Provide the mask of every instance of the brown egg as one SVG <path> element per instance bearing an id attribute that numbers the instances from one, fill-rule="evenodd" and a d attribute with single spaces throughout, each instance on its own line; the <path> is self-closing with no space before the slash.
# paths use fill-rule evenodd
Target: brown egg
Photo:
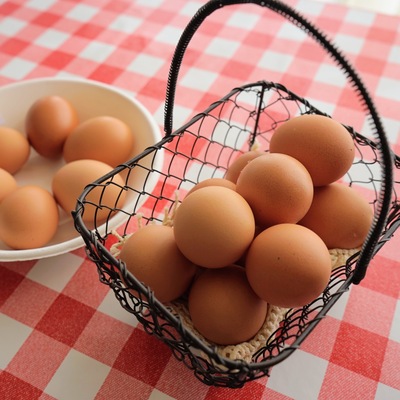
<path id="1" fill-rule="evenodd" d="M 174 300 L 183 295 L 187 290 L 197 270 L 194 264 L 184 257 L 176 245 L 172 228 L 168 226 L 158 225 L 147 225 L 137 231 L 127 239 L 122 248 L 120 255 L 120 259 L 125 262 L 127 270 L 129 271 L 140 281 L 151 288 L 160 302 L 169 302 Z"/>
<path id="2" fill-rule="evenodd" d="M 323 187 L 315 188 L 314 198 L 311 206 L 308 212 L 299 224 L 307 227 L 319 235 L 329 249 L 337 248 L 346 249 L 352 249 L 361 246 L 366 238 L 372 223 L 373 217 L 373 212 L 372 207 L 363 196 L 354 189 L 344 184 L 338 183 L 334 183 Z"/>
<path id="3" fill-rule="evenodd" d="M 11 174 L 14 174 L 21 169 L 28 159 L 30 154 L 30 146 L 26 137 L 18 131 L 10 127 L 0 126 L 0 168 L 3 168 Z"/>
<path id="4" fill-rule="evenodd" d="M 4 198 L 10 193 L 14 191 L 18 187 L 17 182 L 12 174 L 11 174 L 7 171 L 1 168 L 0 169 L 0 204 Z"/>
<path id="5" fill-rule="evenodd" d="M 175 239 L 178 247 L 185 256 L 197 265 L 209 268 L 215 268 L 224 267 L 231 264 L 240 258 L 253 239 L 255 228 L 254 217 L 250 207 L 241 195 L 228 188 L 219 186 L 210 186 L 198 189 L 184 199 L 177 209 L 174 220 L 174 229 Z"/>
<path id="6" fill-rule="evenodd" d="M 220 345 L 234 345 L 251 339 L 260 329 L 266 318 L 268 305 L 255 294 L 248 283 L 244 269 L 237 266 L 229 266 L 221 269 L 208 269 L 201 273 L 193 283 L 189 293 L 188 304 L 189 311 L 194 327 L 208 340 Z"/>
<path id="7" fill-rule="evenodd" d="M 78 197 L 80 196 L 86 186 L 112 171 L 112 167 L 102 162 L 95 160 L 77 160 L 64 165 L 54 174 L 52 182 L 52 190 L 55 198 L 64 211 L 69 214 L 75 209 Z M 126 196 L 126 192 L 123 179 L 118 174 L 113 177 L 112 181 L 109 180 L 105 183 L 94 188 L 86 197 L 87 202 L 81 219 L 87 222 L 98 221 L 103 221 L 113 213 L 112 209 L 122 207 L 125 201 Z"/>
<path id="8" fill-rule="evenodd" d="M 354 142 L 349 132 L 338 122 L 328 117 L 317 115 L 310 115 L 306 114 L 292 119 L 279 126 L 273 135 L 270 142 L 270 149 L 271 153 L 282 153 L 290 155 L 300 161 L 308 170 L 315 186 L 322 186 L 336 181 L 342 177 L 350 168 L 354 159 L 355 151 Z"/>
<path id="9" fill-rule="evenodd" d="M 51 194 L 46 190 L 38 186 L 28 185 L 16 189 L 5 198 L 0 205 L 0 239 L 11 248 L 16 249 L 29 249 L 42 247 L 49 242 L 56 232 L 58 227 L 59 216 L 57 204 Z"/>
<path id="10" fill-rule="evenodd" d="M 242 170 L 247 163 L 261 155 L 265 154 L 265 152 L 260 151 L 256 150 L 252 150 L 242 154 L 231 163 L 228 168 L 225 174 L 225 179 L 226 179 L 235 183 L 236 183 L 239 175 Z"/>
<path id="11" fill-rule="evenodd" d="M 28 139 L 33 148 L 42 156 L 49 158 L 55 158 L 61 155 L 64 143 L 67 137 L 78 124 L 78 116 L 76 111 L 69 101 L 59 96 L 54 95 L 43 97 L 35 101 L 29 109 L 25 119 L 25 127 Z"/>
<path id="12" fill-rule="evenodd" d="M 266 229 L 257 236 L 249 248 L 245 266 L 247 277 L 251 286 L 258 296 L 271 304 L 282 307 L 301 307 L 312 301 L 321 294 L 329 282 L 331 270 L 331 261 L 329 252 L 323 241 L 312 231 L 302 226 L 295 224 L 279 224 Z"/>
<path id="13" fill-rule="evenodd" d="M 69 162 L 80 159 L 92 159 L 101 161 L 114 167 L 127 161 L 133 156 L 134 137 L 128 125 L 121 120 L 111 116 L 97 116 L 89 119 L 79 124 L 66 139 L 63 150 L 63 156 L 66 162 Z"/>
<path id="14" fill-rule="evenodd" d="M 232 182 L 226 179 L 222 178 L 211 178 L 201 181 L 191 188 L 191 189 L 186 195 L 186 196 L 203 187 L 212 186 L 220 186 L 228 188 L 232 190 L 236 190 L 236 185 Z"/>
<path id="15" fill-rule="evenodd" d="M 244 167 L 237 181 L 236 190 L 249 204 L 253 211 L 257 226 L 266 227 L 280 223 L 296 223 L 306 214 L 311 204 L 313 196 L 313 186 L 311 178 L 305 167 L 297 160 L 287 155 L 277 153 L 273 154 L 267 153 L 252 160 Z"/>

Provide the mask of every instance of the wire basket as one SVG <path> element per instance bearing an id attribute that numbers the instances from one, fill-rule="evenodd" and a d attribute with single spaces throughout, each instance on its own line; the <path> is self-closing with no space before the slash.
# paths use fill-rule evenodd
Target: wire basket
<path id="1" fill-rule="evenodd" d="M 364 278 L 370 260 L 393 235 L 400 223 L 400 204 L 396 190 L 399 183 L 393 180 L 393 167 L 400 170 L 400 159 L 391 152 L 379 117 L 368 93 L 357 74 L 340 53 L 321 32 L 294 10 L 279 1 L 212 1 L 202 7 L 192 19 L 184 31 L 174 53 L 167 87 L 165 111 L 165 135 L 162 140 L 125 164 L 118 167 L 86 188 L 78 200 L 76 209 L 73 213 L 76 227 L 85 241 L 88 257 L 97 265 L 100 281 L 110 287 L 123 308 L 134 315 L 148 333 L 154 335 L 169 346 L 175 357 L 192 370 L 197 378 L 208 385 L 240 388 L 247 382 L 269 374 L 270 368 L 287 358 L 303 341 L 352 283 L 357 284 Z M 202 338 L 193 330 L 184 313 L 180 313 L 184 301 L 163 305 L 153 294 L 151 290 L 129 273 L 112 250 L 115 243 L 138 229 L 140 225 L 154 222 L 162 224 L 189 190 L 197 183 L 208 178 L 223 177 L 230 163 L 239 155 L 257 145 L 261 150 L 268 151 L 270 138 L 277 127 L 294 116 L 309 114 L 327 115 L 312 106 L 309 102 L 278 83 L 263 81 L 248 84 L 235 88 L 220 100 L 212 104 L 203 112 L 194 116 L 187 124 L 173 132 L 172 126 L 174 97 L 177 79 L 184 53 L 192 37 L 205 18 L 220 7 L 239 3 L 254 3 L 277 12 L 304 30 L 323 46 L 343 70 L 356 91 L 373 126 L 376 139 L 372 140 L 354 131 L 350 126 L 344 125 L 352 136 L 356 147 L 355 162 L 343 180 L 350 185 L 361 189 L 373 206 L 375 217 L 368 236 L 361 248 L 350 253 L 338 251 L 330 253 L 336 264 L 327 287 L 320 297 L 307 306 L 297 309 L 275 309 L 268 326 L 252 349 L 251 358 L 241 357 L 233 358 Z M 126 177 L 125 185 L 119 187 L 121 194 L 133 191 L 138 200 L 130 212 L 116 207 L 109 207 L 110 217 L 115 212 L 126 213 L 126 222 L 115 233 L 108 230 L 101 234 L 97 229 L 104 221 L 95 221 L 95 228 L 86 226 L 83 217 L 88 207 L 105 208 L 101 201 L 94 203 L 88 198 L 93 190 L 106 191 L 110 185 L 118 185 L 113 179 L 118 173 Z M 143 186 L 135 187 L 129 184 L 131 175 L 137 173 L 158 179 L 155 189 L 149 189 L 145 178 Z M 164 159 L 164 167 L 161 171 L 153 168 L 154 162 L 161 154 Z M 137 292 L 134 296 L 130 288 Z"/>

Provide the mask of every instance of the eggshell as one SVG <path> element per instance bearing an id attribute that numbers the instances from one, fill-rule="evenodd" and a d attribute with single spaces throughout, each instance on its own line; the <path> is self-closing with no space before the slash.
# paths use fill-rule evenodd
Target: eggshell
<path id="1" fill-rule="evenodd" d="M 230 266 L 220 269 L 209 269 L 202 272 L 193 283 L 189 293 L 188 302 L 189 313 L 194 326 L 207 340 L 221 345 L 233 345 L 249 340 L 258 332 L 265 320 L 267 312 L 268 305 L 255 294 L 248 283 L 244 269 L 237 266 Z"/>
<path id="2" fill-rule="evenodd" d="M 337 248 L 346 249 L 352 249 L 361 246 L 367 236 L 371 226 L 373 218 L 373 211 L 372 207 L 362 195 L 353 188 L 341 183 L 333 183 L 326 186 L 315 188 L 314 198 L 311 206 L 305 217 L 298 223 L 316 232 L 325 243 L 329 249 Z"/>
<path id="3" fill-rule="evenodd" d="M 101 161 L 114 167 L 130 159 L 133 155 L 134 137 L 128 125 L 120 119 L 110 116 L 104 115 L 91 118 L 79 124 L 66 139 L 63 150 L 63 156 L 66 162 L 69 162 L 80 159 L 92 159 Z"/>
<path id="4" fill-rule="evenodd" d="M 56 232 L 58 227 L 59 215 L 57 204 L 51 194 L 46 190 L 38 186 L 32 185 L 26 185 L 18 188 L 5 197 L 0 204 L 0 239 L 6 244 L 12 248 L 17 249 L 31 249 L 41 247 L 50 241 Z"/>
<path id="5" fill-rule="evenodd" d="M 169 302 L 174 300 L 183 295 L 188 289 L 197 269 L 195 265 L 183 256 L 176 245 L 173 232 L 172 227 L 160 225 L 146 225 L 131 235 L 123 245 L 120 255 L 120 259 L 125 262 L 127 270 L 129 271 L 140 281 L 151 288 L 159 301 L 164 302 Z"/>
<path id="6" fill-rule="evenodd" d="M 247 277 L 251 286 L 257 295 L 269 303 L 277 306 L 290 308 L 303 306 L 312 301 L 321 294 L 329 282 L 331 271 L 331 260 L 329 252 L 321 238 L 309 229 L 297 224 L 279 224 L 266 229 L 258 235 L 252 243 L 247 254 L 245 266 Z"/>
<path id="7" fill-rule="evenodd" d="M 202 181 L 201 181 L 191 188 L 191 189 L 186 195 L 186 196 L 203 187 L 212 186 L 221 186 L 234 190 L 236 189 L 236 185 L 232 182 L 226 179 L 222 178 L 210 178 Z"/>
<path id="8" fill-rule="evenodd" d="M 75 209 L 78 197 L 81 195 L 85 187 L 112 171 L 112 167 L 102 162 L 95 160 L 77 160 L 64 165 L 54 174 L 52 182 L 52 190 L 55 198 L 64 211 L 69 214 Z M 116 173 L 112 180 L 108 180 L 103 184 L 96 187 L 86 196 L 86 200 L 84 212 L 81 218 L 87 222 L 98 221 L 103 221 L 112 214 L 114 209 L 122 207 L 125 201 L 126 195 L 123 178 Z"/>
<path id="9" fill-rule="evenodd" d="M 28 139 L 33 148 L 42 156 L 49 158 L 56 158 L 62 154 L 63 146 L 66 139 L 73 129 L 77 126 L 79 122 L 77 112 L 71 103 L 60 96 L 52 95 L 42 97 L 35 101 L 29 109 L 25 119 L 25 127 Z"/>
<path id="10" fill-rule="evenodd" d="M 242 255 L 249 245 L 253 238 L 255 230 L 254 217 L 250 207 L 241 195 L 228 188 L 217 186 L 202 187 L 186 197 L 177 209 L 173 223 L 175 239 L 178 247 L 185 256 L 197 265 L 209 268 L 215 268 L 224 267 L 233 263 Z"/>
<path id="11" fill-rule="evenodd" d="M 16 180 L 13 175 L 12 175 L 7 171 L 1 168 L 0 169 L 0 203 L 1 203 L 4 198 L 10 193 L 16 189 L 17 189 L 18 185 Z"/>
<path id="12" fill-rule="evenodd" d="M 354 142 L 349 132 L 338 122 L 328 117 L 311 114 L 308 114 L 293 118 L 278 127 L 271 139 L 270 144 L 270 149 L 271 153 L 282 153 L 290 155 L 300 161 L 308 170 L 315 186 L 322 186 L 336 181 L 342 177 L 349 169 L 353 163 L 355 152 L 355 147 Z"/>
<path id="13" fill-rule="evenodd" d="M 275 154 L 267 153 L 252 160 L 245 166 L 240 174 L 236 184 L 236 191 L 248 202 L 252 209 L 256 220 L 256 224 L 264 228 L 279 223 L 296 223 L 306 214 L 311 204 L 313 196 L 313 184 L 310 176 L 307 170 L 299 161 L 288 155 L 275 153 Z"/>
<path id="14" fill-rule="evenodd" d="M 247 164 L 247 163 L 261 155 L 265 154 L 265 152 L 260 151 L 256 150 L 253 150 L 246 152 L 237 157 L 229 166 L 225 174 L 225 179 L 226 179 L 235 183 L 236 183 L 239 175 L 242 170 Z"/>
<path id="15" fill-rule="evenodd" d="M 12 128 L 4 126 L 0 126 L 0 168 L 3 168 L 11 174 L 18 172 L 27 161 L 30 154 L 30 145 L 26 137 L 20 132 Z"/>

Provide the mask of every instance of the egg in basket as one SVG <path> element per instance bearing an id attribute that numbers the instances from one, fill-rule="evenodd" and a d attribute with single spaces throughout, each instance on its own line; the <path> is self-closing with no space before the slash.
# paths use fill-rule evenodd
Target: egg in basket
<path id="1" fill-rule="evenodd" d="M 399 201 L 393 179 L 393 167 L 400 168 L 399 158 L 391 152 L 378 114 L 368 93 L 356 72 L 321 32 L 294 10 L 279 1 L 215 1 L 211 0 L 199 10 L 185 29 L 174 53 L 168 81 L 165 112 L 165 137 L 139 155 L 87 187 L 78 200 L 74 213 L 75 225 L 85 241 L 89 257 L 97 266 L 101 282 L 110 286 L 121 306 L 136 317 L 148 333 L 153 334 L 169 346 L 175 356 L 194 372 L 196 377 L 206 384 L 235 388 L 269 373 L 271 367 L 287 358 L 308 335 L 348 287 L 362 280 L 372 257 L 391 238 L 399 224 Z M 180 65 L 190 40 L 205 18 L 221 7 L 236 3 L 254 3 L 279 13 L 303 29 L 324 47 L 346 74 L 375 128 L 376 140 L 369 139 L 320 111 L 307 101 L 279 83 L 264 81 L 247 84 L 236 88 L 177 130 L 172 129 L 174 96 Z M 126 183 L 119 186 L 121 192 L 136 192 L 140 206 L 127 211 L 127 222 L 117 229 L 101 234 L 84 226 L 84 214 L 90 209 L 103 207 L 88 200 L 91 190 L 105 190 L 119 176 L 128 177 L 139 172 L 158 179 L 155 188 L 133 187 Z M 163 169 L 151 168 L 152 163 L 161 153 L 165 161 Z M 109 209 L 110 215 L 118 209 Z"/>

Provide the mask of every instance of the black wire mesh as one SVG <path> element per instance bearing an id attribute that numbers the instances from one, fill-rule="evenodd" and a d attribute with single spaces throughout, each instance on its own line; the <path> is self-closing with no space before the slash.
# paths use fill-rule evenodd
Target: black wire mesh
<path id="1" fill-rule="evenodd" d="M 268 152 L 270 138 L 277 127 L 294 116 L 310 113 L 325 115 L 306 101 L 279 84 L 263 81 L 237 88 L 176 131 L 126 164 L 115 169 L 112 173 L 87 187 L 80 198 L 74 215 L 76 227 L 85 241 L 89 258 L 97 265 L 100 281 L 110 287 L 123 308 L 135 315 L 146 331 L 168 344 L 176 358 L 192 369 L 196 377 L 208 385 L 223 386 L 234 388 L 243 386 L 246 382 L 268 374 L 271 367 L 285 359 L 296 349 L 350 285 L 359 253 L 353 255 L 341 266 L 333 271 L 329 284 L 321 296 L 305 307 L 289 310 L 281 323 L 262 348 L 253 354 L 251 362 L 228 359 L 219 355 L 214 347 L 206 343 L 183 324 L 182 320 L 165 305 L 159 302 L 150 290 L 129 273 L 110 249 L 117 239 L 115 233 L 108 230 L 101 232 L 96 228 L 105 221 L 95 221 L 94 230 L 81 220 L 87 207 L 102 207 L 89 199 L 90 193 L 101 188 L 105 192 L 117 173 L 125 177 L 125 185 L 120 187 L 121 194 L 128 193 L 136 199 L 131 209 L 110 208 L 110 216 L 115 212 L 125 212 L 128 220 L 118 230 L 118 235 L 123 237 L 137 230 L 139 226 L 153 221 L 161 224 L 194 185 L 207 178 L 223 177 L 228 167 L 237 156 L 255 147 Z M 352 167 L 344 178 L 344 182 L 363 192 L 375 210 L 379 211 L 379 193 L 382 183 L 382 161 L 378 158 L 378 144 L 347 127 L 354 140 L 357 154 Z M 392 236 L 400 223 L 400 205 L 397 192 L 399 181 L 394 184 L 391 207 L 387 224 L 373 252 L 377 252 Z M 162 153 L 164 160 L 164 169 L 154 169 L 155 161 Z M 132 176 L 141 175 L 144 183 L 139 187 L 132 184 Z M 400 166 L 399 158 L 394 156 L 397 177 Z M 158 182 L 154 188 L 149 182 L 155 178 Z M 133 295 L 127 287 L 135 289 L 137 294 Z"/>

